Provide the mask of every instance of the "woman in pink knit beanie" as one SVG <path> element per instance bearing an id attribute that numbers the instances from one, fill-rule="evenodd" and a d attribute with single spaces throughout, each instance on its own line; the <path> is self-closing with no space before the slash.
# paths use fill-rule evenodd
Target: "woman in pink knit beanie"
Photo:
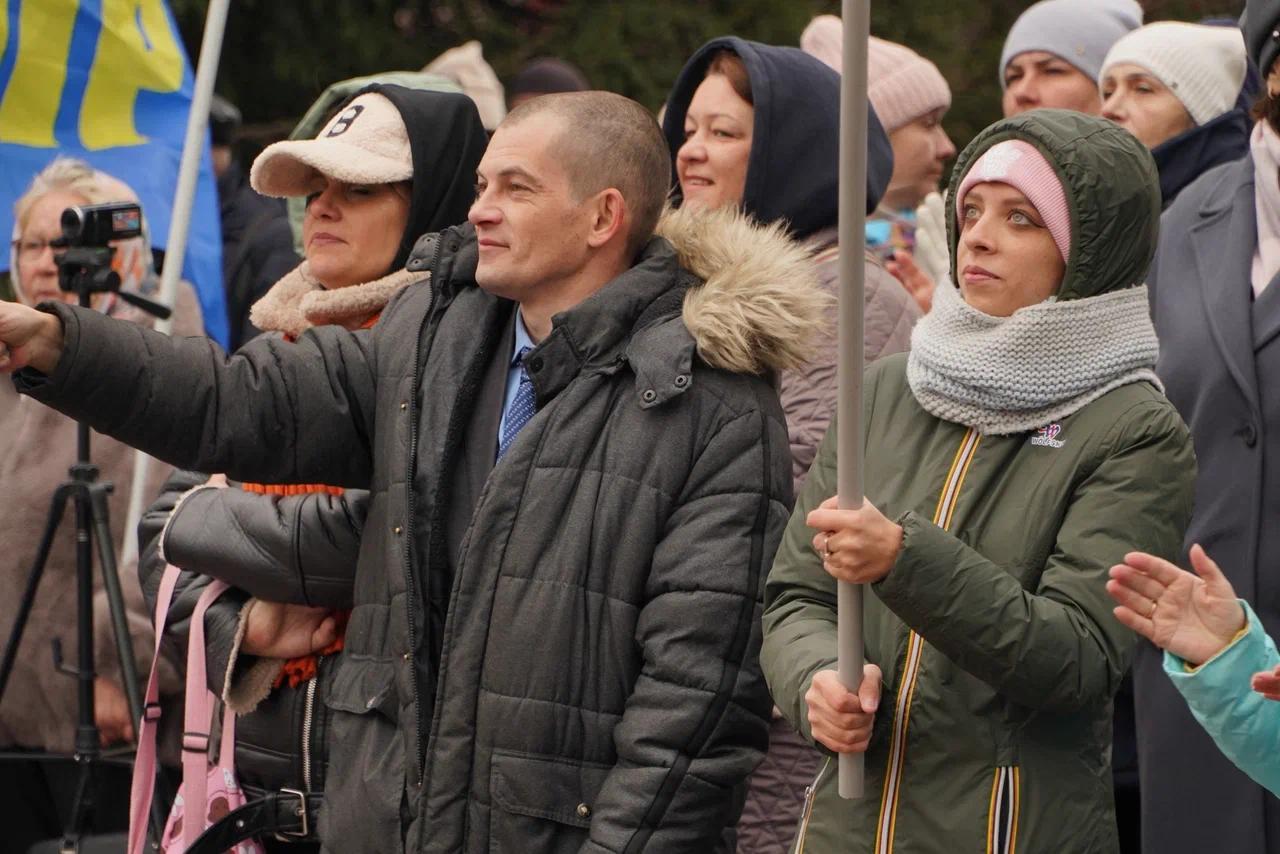
<path id="1" fill-rule="evenodd" d="M 925 313 L 930 309 L 934 283 L 948 276 L 941 198 L 937 192 L 948 162 L 957 152 L 941 123 L 952 102 L 950 88 L 935 64 L 905 46 L 871 36 L 868 59 L 868 96 L 889 137 L 895 162 L 889 185 L 866 229 L 867 247 L 885 261 L 888 270 L 899 279 Z M 842 70 L 842 22 L 837 16 L 821 15 L 812 20 L 800 38 L 801 48 L 838 71 Z M 918 212 L 929 198 L 928 215 L 922 218 Z"/>
<path id="2" fill-rule="evenodd" d="M 935 64 L 907 47 L 874 36 L 870 38 L 868 64 L 868 96 L 890 139 L 894 156 L 894 169 L 889 186 L 881 201 L 881 209 L 886 213 L 914 210 L 928 193 L 936 191 L 942 178 L 945 162 L 955 156 L 956 149 L 940 124 L 952 101 L 949 86 Z M 801 48 L 839 72 L 842 68 L 842 24 L 838 17 L 823 14 L 811 21 L 801 37 Z"/>
<path id="3" fill-rule="evenodd" d="M 904 46 L 871 36 L 869 47 L 869 98 L 889 135 L 895 158 L 894 172 L 880 207 L 886 211 L 913 211 L 929 193 L 937 190 L 943 176 L 945 163 L 955 157 L 956 149 L 942 126 L 942 120 L 951 104 L 951 94 L 948 84 L 934 63 Z"/>

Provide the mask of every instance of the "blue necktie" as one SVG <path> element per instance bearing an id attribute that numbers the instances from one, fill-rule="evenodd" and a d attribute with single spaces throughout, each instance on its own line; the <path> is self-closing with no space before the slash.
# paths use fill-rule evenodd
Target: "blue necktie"
<path id="1" fill-rule="evenodd" d="M 517 356 L 520 366 L 520 377 L 519 384 L 510 409 L 507 413 L 499 443 L 497 458 L 501 459 L 520 431 L 536 412 L 536 399 L 533 384 L 525 366 L 525 357 L 532 348 L 523 346 Z"/>

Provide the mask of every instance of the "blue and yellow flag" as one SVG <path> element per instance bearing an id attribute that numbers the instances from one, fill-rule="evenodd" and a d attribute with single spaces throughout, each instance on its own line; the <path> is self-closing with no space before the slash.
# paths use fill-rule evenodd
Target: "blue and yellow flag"
<path id="1" fill-rule="evenodd" d="M 7 241 L 13 229 L 13 205 L 36 173 L 58 155 L 78 157 L 130 184 L 139 195 L 154 245 L 162 249 L 167 239 L 186 125 L 193 94 L 193 75 L 165 0 L 0 0 L 0 233 Z M 228 339 L 221 273 L 221 244 L 218 203 L 207 141 L 202 159 L 183 273 L 199 292 L 207 333 L 225 344 Z M 3 253 L 0 267 L 8 264 L 8 252 Z"/>

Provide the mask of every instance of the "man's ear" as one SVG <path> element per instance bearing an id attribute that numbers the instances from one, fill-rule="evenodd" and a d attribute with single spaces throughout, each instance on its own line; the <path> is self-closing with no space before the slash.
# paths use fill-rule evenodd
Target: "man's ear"
<path id="1" fill-rule="evenodd" d="M 595 195 L 588 203 L 591 207 L 590 228 L 587 237 L 588 245 L 594 249 L 602 247 L 619 236 L 625 236 L 629 215 L 624 197 L 616 188 L 609 188 Z"/>

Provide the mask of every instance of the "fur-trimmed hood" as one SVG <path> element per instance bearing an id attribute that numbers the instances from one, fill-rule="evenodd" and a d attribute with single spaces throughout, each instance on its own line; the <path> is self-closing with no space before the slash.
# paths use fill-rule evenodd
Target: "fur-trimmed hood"
<path id="1" fill-rule="evenodd" d="M 738 373 L 758 374 L 801 366 L 810 355 L 810 340 L 833 305 L 821 286 L 811 251 L 790 237 L 782 224 L 761 225 L 734 207 L 702 212 L 683 208 L 666 210 L 656 232 L 674 247 L 680 266 L 702 281 L 689 288 L 683 300 L 682 319 L 696 344 L 698 354 L 708 365 Z"/>
<path id="2" fill-rule="evenodd" d="M 552 329 L 529 356 L 539 366 L 530 373 L 539 402 L 551 399 L 588 364 L 608 374 L 626 363 L 634 373 L 642 408 L 659 406 L 693 387 L 692 369 L 695 358 L 713 368 L 746 375 L 763 375 L 799 367 L 810 354 L 810 338 L 824 327 L 832 302 L 820 284 L 819 271 L 810 250 L 789 237 L 781 224 L 761 225 L 737 209 L 711 211 L 667 210 L 654 237 L 631 266 L 582 302 L 552 318 Z M 466 290 L 478 288 L 474 278 L 478 259 L 474 227 L 467 223 L 419 239 L 406 269 L 412 273 L 433 275 L 431 290 L 447 305 Z"/>

